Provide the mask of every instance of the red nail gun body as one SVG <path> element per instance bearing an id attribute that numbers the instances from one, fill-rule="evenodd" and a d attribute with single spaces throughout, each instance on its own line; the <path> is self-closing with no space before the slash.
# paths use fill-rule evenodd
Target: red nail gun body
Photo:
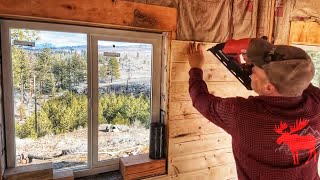
<path id="1" fill-rule="evenodd" d="M 245 63 L 243 55 L 246 56 L 246 51 L 249 45 L 250 39 L 251 38 L 244 38 L 246 39 L 234 40 L 229 40 L 224 43 L 217 44 L 217 45 L 207 50 L 212 52 L 233 75 L 249 90 L 252 90 L 251 85 L 251 79 L 250 77 L 251 73 L 252 65 Z"/>

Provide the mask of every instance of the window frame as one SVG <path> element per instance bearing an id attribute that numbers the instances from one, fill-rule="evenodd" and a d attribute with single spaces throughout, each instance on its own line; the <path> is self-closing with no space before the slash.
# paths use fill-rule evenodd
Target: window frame
<path id="1" fill-rule="evenodd" d="M 63 32 L 78 33 L 82 33 L 87 35 L 87 83 L 88 92 L 87 96 L 88 104 L 88 140 L 88 144 L 87 165 L 79 169 L 69 168 L 79 173 L 79 177 L 83 175 L 87 175 L 97 173 L 111 171 L 119 169 L 119 159 L 115 159 L 97 162 L 98 155 L 94 150 L 98 150 L 98 125 L 97 127 L 98 119 L 98 69 L 97 58 L 98 56 L 93 53 L 97 47 L 93 44 L 99 40 L 103 40 L 138 43 L 145 43 L 152 44 L 153 48 L 151 72 L 152 83 L 151 88 L 151 122 L 160 122 L 161 96 L 162 67 L 164 63 L 161 62 L 165 59 L 163 40 L 165 36 L 165 33 L 152 33 L 110 29 L 93 27 L 37 22 L 32 22 L 13 20 L 4 20 L 0 19 L 2 43 L 2 47 L 10 47 L 8 48 L 2 48 L 2 76 L 5 86 L 3 87 L 4 105 L 5 138 L 6 150 L 6 168 L 12 168 L 16 167 L 15 125 L 14 119 L 13 86 L 11 50 L 10 34 L 9 29 L 12 28 Z"/>

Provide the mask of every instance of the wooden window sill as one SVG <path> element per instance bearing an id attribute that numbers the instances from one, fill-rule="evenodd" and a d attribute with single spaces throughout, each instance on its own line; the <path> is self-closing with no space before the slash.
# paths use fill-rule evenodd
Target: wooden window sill
<path id="1" fill-rule="evenodd" d="M 131 156 L 123 158 L 120 158 L 120 170 L 124 180 L 128 180 L 145 178 L 162 175 L 166 173 L 166 159 L 157 159 L 157 160 L 149 158 L 149 154 L 140 154 L 142 155 Z"/>

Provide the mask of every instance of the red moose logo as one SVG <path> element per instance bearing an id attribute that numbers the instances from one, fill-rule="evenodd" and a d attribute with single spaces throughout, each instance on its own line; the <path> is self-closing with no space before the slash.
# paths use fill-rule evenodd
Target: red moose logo
<path id="1" fill-rule="evenodd" d="M 309 157 L 305 164 L 308 164 L 308 161 L 311 160 L 313 154 L 314 156 L 314 162 L 316 162 L 316 153 L 317 155 L 316 148 L 316 139 L 315 137 L 311 135 L 301 136 L 297 134 L 292 134 L 304 128 L 309 122 L 309 120 L 303 120 L 305 119 L 302 120 L 297 120 L 294 126 L 289 126 L 290 130 L 289 132 L 284 132 L 282 131 L 288 128 L 288 127 L 287 123 L 281 121 L 279 126 L 275 125 L 275 129 L 274 129 L 277 133 L 282 135 L 276 141 L 279 145 L 283 143 L 289 146 L 289 148 L 291 151 L 293 157 L 294 165 L 298 165 L 299 163 L 299 150 L 308 150 L 309 154 Z"/>

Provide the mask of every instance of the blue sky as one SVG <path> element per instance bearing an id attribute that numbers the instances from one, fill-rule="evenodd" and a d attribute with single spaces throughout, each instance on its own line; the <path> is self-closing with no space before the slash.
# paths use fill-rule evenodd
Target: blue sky
<path id="1" fill-rule="evenodd" d="M 51 44 L 57 47 L 66 46 L 72 46 L 87 45 L 87 36 L 86 34 L 74 33 L 57 32 L 49 31 L 40 31 L 39 36 L 40 36 L 40 40 L 37 41 L 36 44 L 47 44 L 45 43 Z M 99 45 L 108 46 L 117 45 L 115 46 L 137 45 L 141 45 L 138 43 L 131 43 L 119 42 L 103 41 L 99 41 Z"/>
<path id="2" fill-rule="evenodd" d="M 37 41 L 36 44 L 47 44 L 45 43 L 51 44 L 57 47 L 66 46 L 70 46 L 87 45 L 87 38 L 86 34 L 72 33 L 57 32 L 49 31 L 40 31 L 39 36 L 40 36 L 40 40 Z"/>

